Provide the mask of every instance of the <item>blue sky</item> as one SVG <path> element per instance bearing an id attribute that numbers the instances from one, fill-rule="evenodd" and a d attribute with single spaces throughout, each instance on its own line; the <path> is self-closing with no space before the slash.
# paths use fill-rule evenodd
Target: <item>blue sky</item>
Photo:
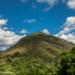
<path id="1" fill-rule="evenodd" d="M 42 31 L 44 29 L 48 29 L 51 34 L 55 34 L 59 32 L 60 30 L 60 29 L 65 21 L 67 17 L 72 16 L 74 16 L 75 15 L 75 11 L 71 9 L 69 9 L 67 5 L 65 4 L 67 3 L 63 3 L 62 0 L 58 0 L 60 1 L 52 6 L 53 7 L 49 6 L 46 2 L 37 2 L 37 0 L 24 0 L 26 1 L 22 0 L 0 0 L 0 15 L 2 15 L 2 18 L 7 18 L 8 20 L 8 22 L 7 27 L 10 28 L 8 29 L 13 28 L 14 31 L 18 33 L 19 33 L 20 30 L 23 29 L 27 30 L 29 33 L 33 32 Z M 29 23 L 30 22 L 25 22 L 25 20 L 32 20 L 35 19 L 35 22 Z M 48 11 L 44 11 L 44 9 L 49 8 L 47 7 L 51 7 Z"/>
<path id="2" fill-rule="evenodd" d="M 53 35 L 55 35 L 64 39 L 68 38 L 69 36 L 75 38 L 74 34 L 75 30 L 73 29 L 75 24 L 75 0 L 0 0 L 0 24 L 1 22 L 0 27 L 1 27 L 0 29 L 2 32 L 3 30 L 5 34 L 7 33 L 8 35 L 7 31 L 11 33 L 15 33 L 13 34 L 17 37 L 32 33 L 33 32 L 44 32 L 49 34 L 49 33 Z M 69 31 L 65 31 L 68 32 L 66 34 L 64 33 L 65 28 L 64 26 L 65 24 L 68 28 L 69 21 L 72 20 L 73 18 L 73 28 L 70 28 Z M 72 26 L 72 23 L 69 25 Z M 1 35 L 3 36 L 2 33 Z M 9 41 L 8 39 L 7 42 Z M 63 33 L 61 33 L 62 31 Z"/>

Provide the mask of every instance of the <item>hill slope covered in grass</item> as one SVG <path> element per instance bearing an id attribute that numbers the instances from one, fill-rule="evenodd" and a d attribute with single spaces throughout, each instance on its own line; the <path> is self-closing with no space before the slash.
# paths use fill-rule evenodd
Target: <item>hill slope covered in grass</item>
<path id="1" fill-rule="evenodd" d="M 75 62 L 74 57 L 75 57 L 75 53 L 74 51 L 75 49 L 73 48 L 74 46 L 73 44 L 62 39 L 60 39 L 51 35 L 50 35 L 43 33 L 34 33 L 32 34 L 27 36 L 23 38 L 16 44 L 5 51 L 1 52 L 0 55 L 0 74 L 3 75 L 69 75 L 70 72 L 70 75 L 75 75 L 75 65 L 73 63 Z M 71 65 L 66 65 L 69 63 Z"/>
<path id="2" fill-rule="evenodd" d="M 32 55 L 30 54 L 35 55 L 50 55 L 54 56 L 54 57 L 58 55 L 62 52 L 72 49 L 73 45 L 73 44 L 62 39 L 60 39 L 51 35 L 50 35 L 43 33 L 39 32 L 41 33 L 34 33 L 23 38 L 15 45 L 11 47 L 7 50 L 6 50 L 3 52 L 4 56 L 9 55 L 13 55 L 17 53 L 20 54 L 27 54 Z"/>

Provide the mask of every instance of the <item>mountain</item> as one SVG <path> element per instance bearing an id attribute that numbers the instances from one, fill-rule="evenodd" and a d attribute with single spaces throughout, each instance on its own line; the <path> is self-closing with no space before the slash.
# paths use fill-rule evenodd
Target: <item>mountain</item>
<path id="1" fill-rule="evenodd" d="M 62 52 L 67 51 L 72 49 L 73 45 L 72 43 L 64 40 L 56 37 L 54 36 L 39 32 L 40 33 L 33 33 L 30 35 L 26 35 L 28 36 L 24 37 L 20 40 L 19 41 L 18 43 L 8 49 L 3 52 L 2 53 L 3 56 L 11 55 L 18 54 L 23 54 L 21 55 L 25 54 L 34 55 L 44 56 L 47 55 L 45 56 L 50 55 L 53 57 L 56 57 L 58 55 Z"/>
<path id="2" fill-rule="evenodd" d="M 70 42 L 68 42 L 62 39 L 58 38 L 54 36 L 43 33 L 34 33 L 30 35 L 28 35 L 17 42 L 18 43 L 8 49 L 2 52 L 0 52 L 0 75 L 69 75 L 69 74 L 71 75 L 75 75 L 75 70 L 74 65 L 68 65 L 68 63 L 73 64 L 70 62 L 75 62 L 75 54 L 74 52 L 75 48 L 73 48 L 74 45 Z M 71 51 L 73 50 L 73 52 L 69 52 Z M 70 67 L 67 67 L 68 66 Z M 65 73 L 66 71 L 66 74 Z"/>

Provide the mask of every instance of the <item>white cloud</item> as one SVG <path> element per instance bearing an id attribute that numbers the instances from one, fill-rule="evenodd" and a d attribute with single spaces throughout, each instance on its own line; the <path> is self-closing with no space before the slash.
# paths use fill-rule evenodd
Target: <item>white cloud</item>
<path id="1" fill-rule="evenodd" d="M 60 31 L 58 35 L 61 36 L 59 35 L 63 35 L 69 33 L 71 30 L 75 29 L 75 17 L 68 17 L 65 23 L 64 24 L 64 29 Z"/>
<path id="2" fill-rule="evenodd" d="M 42 32 L 48 34 L 50 34 L 48 30 L 49 29 L 43 29 Z"/>
<path id="3" fill-rule="evenodd" d="M 7 24 L 8 20 L 6 19 L 0 19 L 0 26 L 5 25 Z"/>
<path id="4" fill-rule="evenodd" d="M 38 3 L 46 3 L 50 6 L 43 11 L 47 11 L 52 7 L 59 1 L 57 0 L 37 0 Z"/>
<path id="5" fill-rule="evenodd" d="M 71 33 L 70 33 L 66 35 L 61 35 L 60 38 L 64 39 L 75 44 L 75 35 Z"/>
<path id="6" fill-rule="evenodd" d="M 16 44 L 17 41 L 23 37 L 24 36 L 17 35 L 15 32 L 7 30 L 1 29 L 0 30 L 0 50 L 2 50 L 6 49 L 11 46 L 15 44 Z"/>
<path id="7" fill-rule="evenodd" d="M 19 35 L 18 35 L 13 31 L 11 31 L 7 28 L 9 27 L 0 27 L 0 50 L 4 50 L 17 43 L 17 41 L 21 39 L 23 36 Z M 0 19 L 0 26 L 6 25 L 8 21 L 7 19 Z"/>
<path id="8" fill-rule="evenodd" d="M 39 3 L 44 3 L 48 4 L 49 7 L 47 7 L 43 10 L 46 11 L 47 11 L 51 8 L 56 4 L 57 4 L 59 0 L 34 0 Z M 23 3 L 30 1 L 28 0 L 19 0 Z M 36 3 L 35 5 L 33 4 L 32 5 L 32 6 L 35 10 L 36 7 Z M 31 3 L 35 3 L 34 1 Z"/>
<path id="9" fill-rule="evenodd" d="M 19 32 L 23 34 L 28 32 L 27 31 L 26 29 L 25 29 L 23 29 Z"/>
<path id="10" fill-rule="evenodd" d="M 56 36 L 64 39 L 71 42 L 75 43 L 75 36 L 72 32 L 72 30 L 75 30 L 75 16 L 71 17 L 68 17 L 65 23 L 64 22 L 64 26 L 63 30 L 62 30 L 57 34 L 56 35 Z"/>
<path id="11" fill-rule="evenodd" d="M 36 19 L 32 18 L 34 19 L 28 19 L 23 21 L 29 23 L 32 24 L 30 23 L 35 23 L 36 21 Z"/>
<path id="12" fill-rule="evenodd" d="M 8 30 L 8 27 L 3 27 L 3 30 Z"/>
<path id="13" fill-rule="evenodd" d="M 75 9 L 75 0 L 68 0 L 67 5 L 69 8 L 74 9 Z"/>
<path id="14" fill-rule="evenodd" d="M 46 3 L 51 6 L 52 6 L 58 1 L 56 0 L 37 0 L 37 2 L 42 3 Z"/>

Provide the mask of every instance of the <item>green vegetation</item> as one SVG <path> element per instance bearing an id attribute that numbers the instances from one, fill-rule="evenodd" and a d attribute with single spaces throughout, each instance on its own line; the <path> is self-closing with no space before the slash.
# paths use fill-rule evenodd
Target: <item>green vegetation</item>
<path id="1" fill-rule="evenodd" d="M 0 75 L 75 75 L 75 49 L 73 44 L 64 40 L 57 38 L 53 36 L 42 33 L 37 33 L 39 34 L 35 33 L 37 34 L 33 34 L 25 37 L 20 40 L 17 44 L 5 51 L 0 53 Z"/>
<path id="2" fill-rule="evenodd" d="M 0 75 L 75 75 L 75 54 L 74 49 L 72 50 L 71 51 L 62 53 L 57 59 L 50 58 L 48 57 L 47 59 L 41 58 L 43 57 L 32 56 L 32 57 L 28 55 L 20 55 L 20 57 L 18 53 L 16 56 L 16 54 L 13 56 L 8 56 L 0 59 Z"/>
<path id="3" fill-rule="evenodd" d="M 75 49 L 72 50 L 72 51 L 64 53 L 62 53 L 58 61 L 57 66 L 58 64 L 59 72 L 58 71 L 59 74 L 57 75 L 75 75 L 75 51 L 74 53 Z M 74 51 L 73 52 L 73 50 L 74 50 Z"/>

